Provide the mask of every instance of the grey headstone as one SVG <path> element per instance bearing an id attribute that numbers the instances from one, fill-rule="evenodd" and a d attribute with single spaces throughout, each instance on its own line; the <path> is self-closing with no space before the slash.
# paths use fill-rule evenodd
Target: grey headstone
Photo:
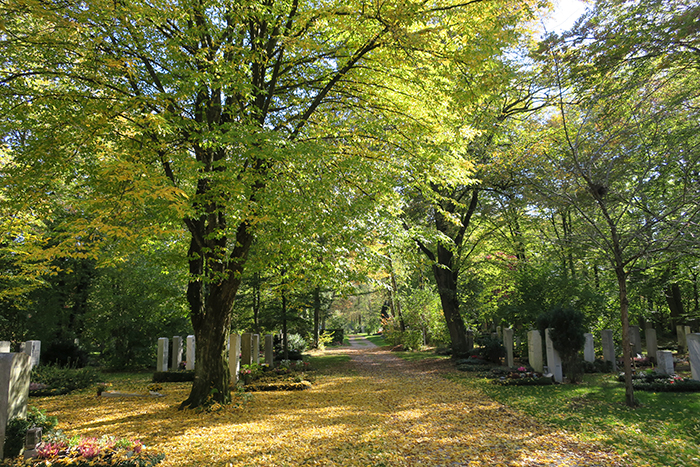
<path id="1" fill-rule="evenodd" d="M 11 351 L 11 342 L 9 341 L 0 341 L 0 353 L 10 353 Z"/>
<path id="2" fill-rule="evenodd" d="M 474 339 L 473 334 L 474 334 L 472 330 L 467 330 L 466 334 L 467 340 L 467 348 L 470 352 L 474 347 Z"/>
<path id="3" fill-rule="evenodd" d="M 614 373 L 617 369 L 616 363 L 615 346 L 612 330 L 601 330 L 601 336 L 603 352 L 603 357 L 604 361 L 608 361 L 612 362 L 612 369 Z"/>
<path id="4" fill-rule="evenodd" d="M 652 361 L 656 362 L 656 354 L 658 350 L 657 337 L 656 330 L 652 328 L 646 328 L 645 331 L 646 347 L 647 351 L 647 355 Z"/>
<path id="5" fill-rule="evenodd" d="M 156 371 L 168 371 L 169 344 L 169 339 L 165 337 L 158 338 L 157 357 L 157 366 Z"/>
<path id="6" fill-rule="evenodd" d="M 503 340 L 506 351 L 506 367 L 510 368 L 514 367 L 514 334 L 513 329 L 507 328 L 503 330 Z"/>
<path id="7" fill-rule="evenodd" d="M 264 341 L 265 348 L 264 350 L 265 354 L 264 360 L 265 358 L 265 363 L 272 367 L 274 366 L 273 343 L 273 334 L 269 334 L 264 336 Z"/>
<path id="8" fill-rule="evenodd" d="M 584 360 L 591 363 L 595 361 L 595 356 L 594 337 L 592 333 L 585 333 L 584 336 L 585 340 L 584 347 Z"/>
<path id="9" fill-rule="evenodd" d="M 231 334 L 229 338 L 229 368 L 231 380 L 237 382 L 239 381 L 240 366 L 241 336 L 238 334 Z"/>
<path id="10" fill-rule="evenodd" d="M 242 333 L 241 348 L 241 365 L 251 365 L 253 361 L 252 353 L 253 349 L 253 333 Z"/>
<path id="11" fill-rule="evenodd" d="M 686 342 L 687 340 L 689 358 L 691 369 L 691 376 L 693 380 L 700 380 L 700 333 L 691 333 L 686 335 Z"/>
<path id="12" fill-rule="evenodd" d="M 26 418 L 31 369 L 31 357 L 25 353 L 0 353 L 0 460 L 3 456 L 3 448 L 7 422 L 13 418 Z"/>
<path id="13" fill-rule="evenodd" d="M 558 352 L 554 347 L 552 341 L 550 337 L 550 328 L 545 329 L 545 335 L 547 358 L 547 365 L 550 371 L 553 375 L 556 382 L 563 382 L 563 373 L 561 359 Z"/>
<path id="14" fill-rule="evenodd" d="M 671 351 L 663 350 L 658 350 L 657 353 L 657 372 L 661 374 L 668 375 L 675 374 L 673 358 L 673 355 Z"/>
<path id="15" fill-rule="evenodd" d="M 638 355 L 642 356 L 642 346 L 639 326 L 629 326 L 629 337 L 633 352 L 635 357 Z"/>
<path id="16" fill-rule="evenodd" d="M 25 342 L 20 345 L 20 351 L 25 353 L 30 356 L 31 368 L 33 368 L 38 365 L 39 365 L 40 361 L 41 345 L 41 341 L 37 340 L 30 340 Z"/>
<path id="17" fill-rule="evenodd" d="M 496 329 L 496 334 L 498 339 L 501 340 L 502 340 L 502 330 L 501 326 L 497 326 Z"/>
<path id="18" fill-rule="evenodd" d="M 253 363 L 258 364 L 260 363 L 260 335 L 258 334 L 253 334 L 252 355 L 252 357 Z"/>
<path id="19" fill-rule="evenodd" d="M 195 335 L 188 335 L 186 339 L 186 370 L 195 370 L 195 359 L 196 351 L 195 353 L 196 346 Z"/>
<path id="20" fill-rule="evenodd" d="M 174 371 L 180 369 L 180 363 L 182 362 L 183 348 L 183 340 L 181 336 L 173 336 L 172 341 L 172 346 L 171 367 Z"/>
<path id="21" fill-rule="evenodd" d="M 677 325 L 676 327 L 679 352 L 683 353 L 687 350 L 686 335 L 690 333 L 690 326 Z"/>
<path id="22" fill-rule="evenodd" d="M 544 368 L 541 336 L 538 330 L 532 330 L 528 332 L 528 358 L 530 366 L 537 372 L 542 373 Z"/>

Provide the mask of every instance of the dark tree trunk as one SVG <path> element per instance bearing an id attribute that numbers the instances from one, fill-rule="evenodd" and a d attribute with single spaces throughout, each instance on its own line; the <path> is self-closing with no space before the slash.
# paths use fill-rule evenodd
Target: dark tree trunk
<path id="1" fill-rule="evenodd" d="M 471 350 L 468 346 L 466 327 L 459 311 L 459 303 L 457 293 L 457 274 L 443 266 L 452 263 L 453 253 L 448 249 L 440 245 L 438 247 L 438 261 L 433 267 L 433 271 L 436 281 L 441 302 L 443 313 L 450 336 L 452 345 L 453 357 L 460 357 L 467 356 Z"/>
<path id="2" fill-rule="evenodd" d="M 680 288 L 679 284 L 676 282 L 668 284 L 664 287 L 664 292 L 667 304 L 669 308 L 672 324 L 672 331 L 675 331 L 675 326 L 683 324 L 684 310 Z"/>
<path id="3" fill-rule="evenodd" d="M 282 330 L 283 358 L 285 360 L 289 360 L 289 346 L 288 337 L 287 314 L 287 302 L 286 295 L 283 291 L 282 298 L 282 322 L 283 326 Z"/>
<path id="4" fill-rule="evenodd" d="M 317 286 L 314 290 L 313 294 L 314 306 L 314 329 L 313 338 L 314 342 L 313 344 L 314 348 L 318 348 L 319 344 L 319 336 L 320 320 L 321 308 L 320 291 L 320 287 Z"/>

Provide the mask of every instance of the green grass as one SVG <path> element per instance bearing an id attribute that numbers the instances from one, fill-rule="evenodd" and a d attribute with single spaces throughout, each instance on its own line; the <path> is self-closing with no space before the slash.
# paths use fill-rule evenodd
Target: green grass
<path id="1" fill-rule="evenodd" d="M 382 347 L 388 345 L 384 338 L 380 335 L 365 335 L 366 339 L 378 346 Z"/>
<path id="2" fill-rule="evenodd" d="M 393 352 L 394 355 L 402 359 L 409 361 L 418 361 L 426 359 L 449 359 L 451 356 L 446 356 L 438 355 L 434 352 L 430 350 L 425 351 L 403 351 Z"/>
<path id="3" fill-rule="evenodd" d="M 312 368 L 320 372 L 325 373 L 332 372 L 336 370 L 344 369 L 346 365 L 351 359 L 348 355 L 339 355 L 318 355 L 310 357 L 310 363 Z"/>
<path id="4" fill-rule="evenodd" d="M 450 378 L 465 384 L 477 386 L 495 400 L 531 415 L 543 423 L 575 433 L 584 440 L 601 443 L 621 452 L 626 452 L 636 466 L 681 466 L 700 465 L 700 393 L 653 393 L 636 391 L 635 396 L 641 405 L 636 408 L 629 408 L 624 404 L 625 396 L 624 386 L 611 375 L 587 375 L 583 383 L 575 385 L 529 386 L 499 386 L 467 373 L 454 375 Z"/>

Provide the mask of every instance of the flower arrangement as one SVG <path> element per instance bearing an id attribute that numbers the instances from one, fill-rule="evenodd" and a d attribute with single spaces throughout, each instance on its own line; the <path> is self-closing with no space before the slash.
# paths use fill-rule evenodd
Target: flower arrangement
<path id="1" fill-rule="evenodd" d="M 515 370 L 511 370 L 506 373 L 499 376 L 496 372 L 492 371 L 495 377 L 492 381 L 494 384 L 505 385 L 549 385 L 553 383 L 552 378 L 543 376 L 542 374 L 531 369 L 521 366 Z"/>
<path id="2" fill-rule="evenodd" d="M 96 388 L 96 392 L 97 396 L 101 396 L 102 394 L 107 388 L 112 386 L 111 383 L 106 383 L 102 382 L 104 383 L 97 383 Z"/>
<path id="3" fill-rule="evenodd" d="M 655 392 L 700 392 L 700 381 L 690 379 L 676 374 L 670 375 L 662 375 L 650 369 L 633 375 L 633 386 L 635 390 Z M 624 382 L 624 373 L 620 373 L 617 381 Z"/>

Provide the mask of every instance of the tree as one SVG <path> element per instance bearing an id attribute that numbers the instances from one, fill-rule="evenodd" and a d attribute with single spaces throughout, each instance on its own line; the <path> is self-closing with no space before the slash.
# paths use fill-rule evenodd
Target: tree
<path id="1" fill-rule="evenodd" d="M 12 0 L 2 4 L 2 133 L 15 164 L 6 174 L 12 177 L 16 199 L 48 206 L 55 202 L 59 183 L 70 179 L 74 191 L 69 202 L 99 214 L 73 231 L 77 234 L 66 239 L 65 249 L 83 250 L 80 236 L 99 237 L 102 242 L 128 237 L 130 230 L 180 218 L 190 236 L 188 256 L 190 279 L 187 291 L 191 319 L 198 344 L 196 377 L 190 395 L 181 407 L 194 407 L 212 400 L 226 404 L 231 398 L 225 348 L 233 305 L 259 220 L 265 217 L 267 202 L 281 195 L 270 182 L 292 165 L 315 160 L 343 180 L 348 173 L 363 173 L 366 183 L 376 174 L 388 174 L 392 161 L 367 143 L 381 135 L 382 115 L 404 116 L 402 122 L 419 122 L 424 116 L 415 114 L 426 67 L 458 57 L 474 64 L 505 37 L 528 4 L 446 0 L 430 3 L 305 2 L 300 0 L 228 2 L 217 0 L 162 4 L 146 1 L 37 2 L 33 0 Z M 129 219 L 115 229 L 113 219 Z"/>
<path id="2" fill-rule="evenodd" d="M 627 17 L 627 7 L 618 2 L 600 3 L 594 12 L 590 13 L 586 25 L 573 33 L 577 39 L 570 48 L 568 42 L 560 42 L 552 64 L 554 68 L 565 64 L 564 72 L 557 73 L 560 95 L 556 138 L 559 145 L 547 160 L 556 170 L 546 172 L 551 183 L 544 190 L 556 194 L 574 209 L 587 226 L 588 245 L 604 255 L 617 279 L 626 383 L 626 403 L 634 406 L 628 330 L 629 320 L 628 277 L 638 268 L 673 260 L 680 252 L 694 248 L 693 236 L 698 222 L 700 193 L 697 189 L 698 158 L 697 119 L 697 68 L 689 61 L 668 62 L 663 52 L 637 57 L 638 52 L 657 47 L 623 32 L 609 18 L 619 21 Z M 608 34 L 627 50 L 619 57 L 617 48 L 610 48 L 612 54 L 602 54 L 598 46 L 583 41 L 589 33 Z M 635 14 L 643 17 L 643 23 L 659 11 L 652 8 L 647 12 L 634 8 Z M 603 64 L 598 73 L 588 73 L 581 70 L 598 61 Z M 677 13 L 680 19 L 687 12 L 681 8 Z M 572 83 L 565 91 L 563 84 Z"/>

